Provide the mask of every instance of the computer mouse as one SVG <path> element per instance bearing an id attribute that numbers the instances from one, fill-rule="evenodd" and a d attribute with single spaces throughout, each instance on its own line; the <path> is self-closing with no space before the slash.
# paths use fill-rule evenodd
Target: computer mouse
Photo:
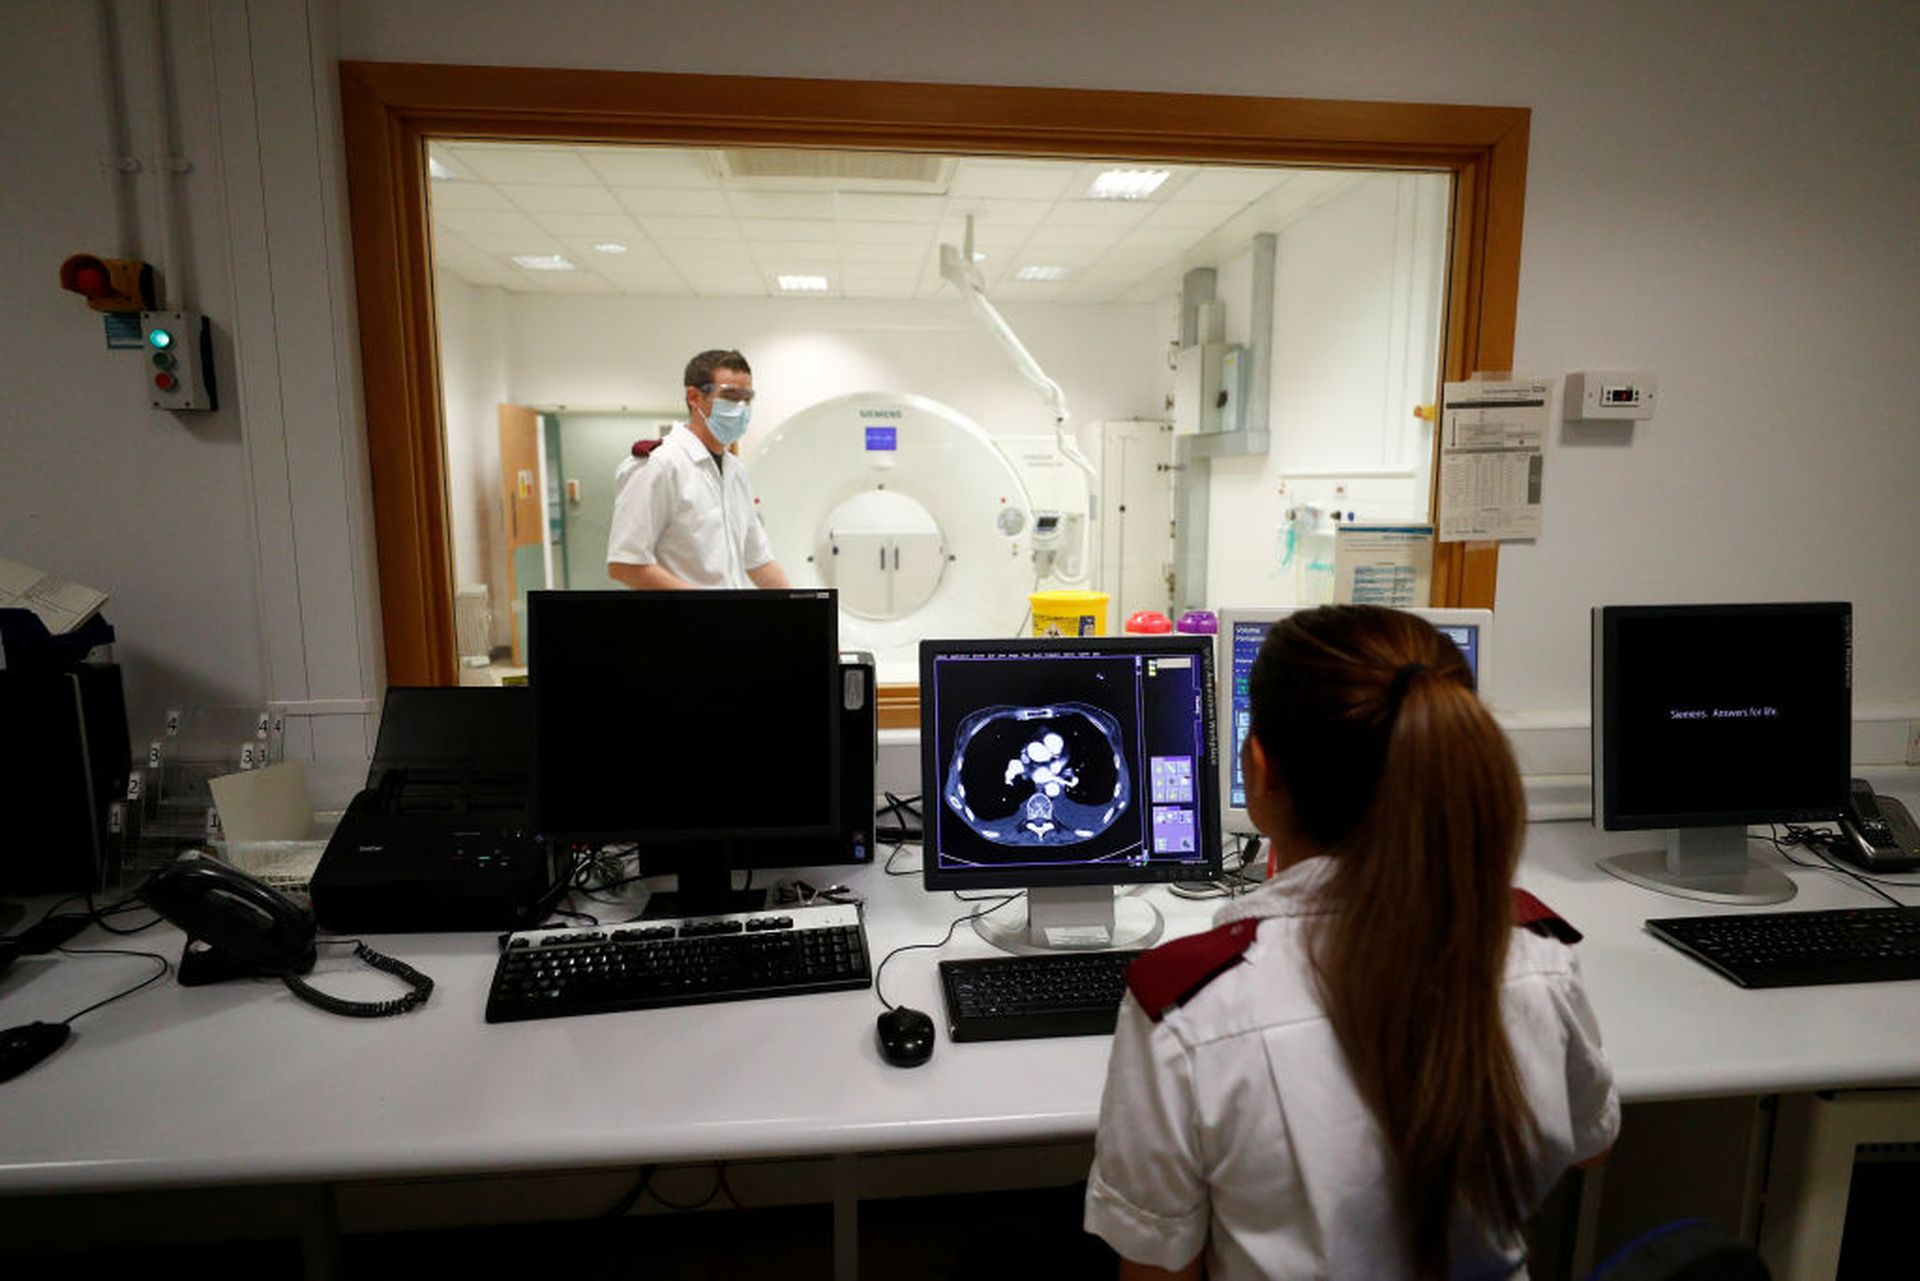
<path id="1" fill-rule="evenodd" d="M 881 1053 L 887 1062 L 895 1066 L 910 1067 L 925 1063 L 931 1055 L 935 1040 L 935 1028 L 932 1018 L 920 1010 L 902 1006 L 891 1009 L 877 1017 L 876 1030 Z"/>
<path id="2" fill-rule="evenodd" d="M 67 1042 L 71 1034 L 71 1027 L 64 1023 L 35 1022 L 0 1030 L 0 1083 L 22 1074 L 51 1055 Z"/>

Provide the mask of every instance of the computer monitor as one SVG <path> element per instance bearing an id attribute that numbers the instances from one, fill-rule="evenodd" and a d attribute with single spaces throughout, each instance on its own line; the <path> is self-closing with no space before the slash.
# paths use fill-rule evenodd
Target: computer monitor
<path id="1" fill-rule="evenodd" d="M 923 641 L 920 648 L 924 882 L 932 890 L 1027 889 L 1026 900 L 975 919 L 981 936 L 1010 951 L 1147 946 L 1160 934 L 1160 913 L 1140 897 L 1115 895 L 1115 885 L 1208 879 L 1219 873 L 1218 771 L 1210 636 L 1166 635 L 1152 637 Z"/>
<path id="2" fill-rule="evenodd" d="M 1636 850 L 1600 861 L 1607 872 L 1663 893 L 1715 902 L 1762 903 L 1785 901 L 1795 893 L 1792 880 L 1749 856 L 1747 827 L 1754 823 L 1822 821 L 1836 817 L 1846 800 L 1850 770 L 1851 688 L 1851 605 L 1844 602 L 1792 604 L 1602 606 L 1592 611 L 1592 787 L 1594 823 L 1607 830 L 1667 829 L 1665 848 Z"/>
<path id="3" fill-rule="evenodd" d="M 559 591 L 529 593 L 529 675 L 533 704 L 532 825 L 544 840 L 576 844 L 635 843 L 643 872 L 677 874 L 679 897 L 653 896 L 651 915 L 696 915 L 756 909 L 764 895 L 731 891 L 733 870 L 831 863 L 841 808 L 838 613 L 835 593 L 825 588 L 763 591 Z"/>
<path id="4" fill-rule="evenodd" d="M 1219 702 L 1222 709 L 1221 786 L 1223 827 L 1229 832 L 1252 836 L 1256 831 L 1247 810 L 1241 751 L 1250 726 L 1249 682 L 1252 665 L 1271 626 L 1302 607 L 1239 607 L 1219 610 L 1217 664 L 1220 682 Z M 1482 609 L 1415 608 L 1406 611 L 1429 621 L 1461 650 L 1480 690 L 1486 688 L 1491 667 L 1493 611 Z"/>

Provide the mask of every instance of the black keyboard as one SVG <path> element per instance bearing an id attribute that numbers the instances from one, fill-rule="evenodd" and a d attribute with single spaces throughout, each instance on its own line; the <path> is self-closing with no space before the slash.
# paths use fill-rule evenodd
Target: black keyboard
<path id="1" fill-rule="evenodd" d="M 1761 988 L 1920 979 L 1920 908 L 1885 907 L 1842 910 L 1772 912 L 1647 920 L 1648 931 L 1744 987 Z"/>
<path id="2" fill-rule="evenodd" d="M 1125 972 L 1140 950 L 1125 950 L 943 961 L 938 963 L 951 1037 L 955 1042 L 1112 1034 L 1125 990 Z"/>
<path id="3" fill-rule="evenodd" d="M 872 980 L 860 910 L 854 905 L 822 905 L 678 920 L 644 920 L 618 926 L 529 930 L 508 935 L 496 967 L 484 1017 L 489 1023 L 865 988 Z"/>

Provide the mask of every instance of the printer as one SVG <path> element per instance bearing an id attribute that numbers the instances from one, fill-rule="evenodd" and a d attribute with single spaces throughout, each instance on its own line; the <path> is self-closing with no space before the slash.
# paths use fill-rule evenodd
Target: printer
<path id="1" fill-rule="evenodd" d="M 311 878 L 311 895 L 317 923 L 335 932 L 506 931 L 535 924 L 559 873 L 551 854 L 534 839 L 529 826 L 531 703 L 527 687 L 391 687 L 387 692 L 366 787 L 352 800 Z"/>

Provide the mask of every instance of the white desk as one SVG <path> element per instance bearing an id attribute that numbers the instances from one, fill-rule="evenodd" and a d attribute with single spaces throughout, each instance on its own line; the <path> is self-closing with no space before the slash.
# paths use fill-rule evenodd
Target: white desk
<path id="1" fill-rule="evenodd" d="M 171 980 L 80 1019 L 72 1042 L 43 1064 L 0 1088 L 0 1195 L 318 1182 L 1008 1144 L 1088 1138 L 1095 1123 L 1109 1041 L 1087 1038 L 958 1045 L 941 1039 L 928 1065 L 903 1071 L 881 1061 L 872 1028 L 880 1007 L 871 991 L 488 1026 L 482 1015 L 495 955 L 492 935 L 407 935 L 368 940 L 430 974 L 438 984 L 427 1007 L 396 1019 L 365 1021 L 326 1015 L 265 980 L 183 990 Z M 1644 917 L 1724 910 L 1658 898 L 1599 872 L 1592 859 L 1634 843 L 1570 821 L 1533 826 L 1519 880 L 1586 933 L 1578 955 L 1627 1101 L 1920 1082 L 1920 982 L 1744 992 L 1644 933 Z M 0 979 L 0 1026 L 62 1017 L 150 972 L 143 959 L 25 957 Z M 902 943 L 936 940 L 964 905 L 873 869 L 824 871 L 870 896 L 867 930 L 875 961 Z M 935 961 L 989 952 L 965 926 L 944 952 L 909 951 L 885 969 L 886 996 L 942 1018 Z M 327 948 L 317 982 L 346 995 L 388 995 L 392 989 L 339 948 Z M 1803 908 L 1869 905 L 1865 892 L 1829 873 L 1791 869 Z M 181 937 L 165 925 L 124 941 L 88 931 L 74 945 L 133 946 L 177 956 Z M 1218 904 L 1178 901 L 1154 889 L 1174 935 L 1203 927 Z M 1920 904 L 1920 887 L 1895 893 Z"/>

